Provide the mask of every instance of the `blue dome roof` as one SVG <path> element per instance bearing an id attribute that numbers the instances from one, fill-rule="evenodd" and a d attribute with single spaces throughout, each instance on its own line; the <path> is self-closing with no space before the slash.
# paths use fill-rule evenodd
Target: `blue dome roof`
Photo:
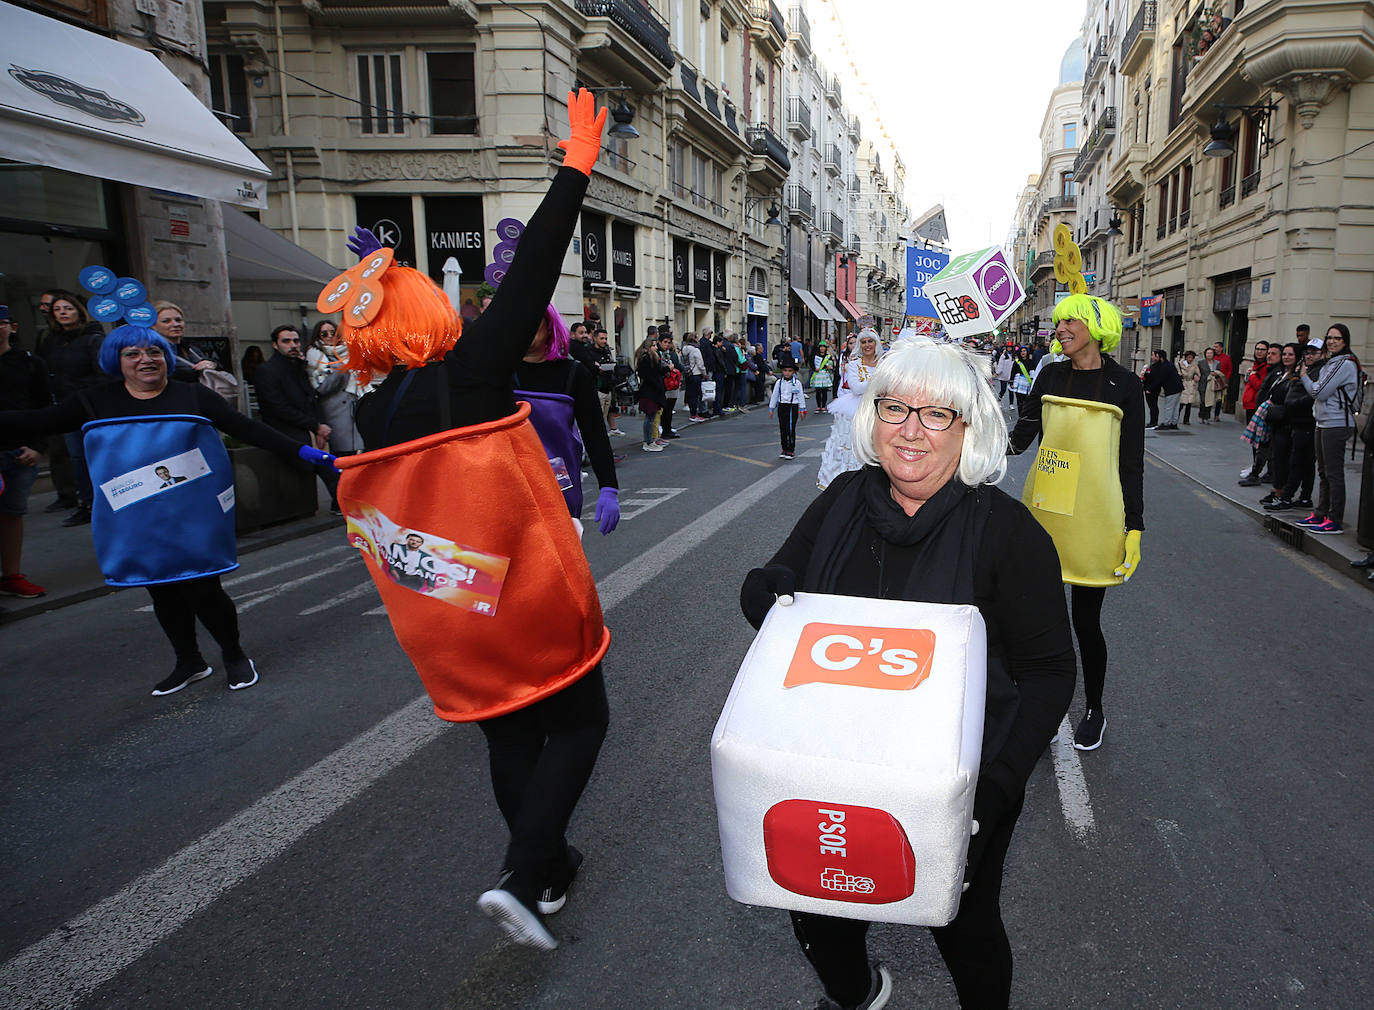
<path id="1" fill-rule="evenodd" d="M 1085 63 L 1085 56 L 1081 38 L 1076 38 L 1065 51 L 1060 67 L 1059 84 L 1064 84 L 1078 82 L 1083 79 Z"/>

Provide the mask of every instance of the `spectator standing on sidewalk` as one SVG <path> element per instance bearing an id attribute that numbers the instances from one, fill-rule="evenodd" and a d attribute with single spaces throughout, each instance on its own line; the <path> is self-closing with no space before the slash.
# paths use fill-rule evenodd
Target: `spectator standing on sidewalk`
<path id="1" fill-rule="evenodd" d="M 643 417 L 643 439 L 642 452 L 661 452 L 667 443 L 658 437 L 659 427 L 658 419 L 667 398 L 663 380 L 666 369 L 660 358 L 657 341 L 647 336 L 635 353 L 635 368 L 640 384 L 638 393 L 640 410 Z"/>
<path id="2" fill-rule="evenodd" d="M 1163 350 L 1156 350 L 1152 352 L 1153 359 L 1146 388 L 1147 393 L 1153 390 L 1159 398 L 1160 407 L 1158 431 L 1178 431 L 1179 406 L 1183 385 L 1178 373 Z"/>
<path id="3" fill-rule="evenodd" d="M 51 304 L 52 324 L 47 350 L 47 360 L 54 396 L 60 400 L 80 390 L 101 384 L 105 378 L 99 368 L 98 359 L 105 332 L 102 326 L 88 317 L 81 297 L 66 291 L 56 291 Z M 61 525 L 72 527 L 89 523 L 93 492 L 84 454 L 83 433 L 77 430 L 63 433 L 64 442 L 71 461 L 77 489 L 78 507 Z"/>
<path id="4" fill-rule="evenodd" d="M 1284 373 L 1282 362 L 1283 347 L 1276 342 L 1268 346 L 1265 375 L 1256 394 L 1257 408 L 1268 401 L 1274 384 Z M 1271 440 L 1264 440 L 1255 447 L 1251 472 L 1255 477 L 1256 485 L 1272 478 L 1269 471 L 1271 459 Z M 1272 426 L 1272 422 L 1266 416 L 1266 422 Z"/>
<path id="5" fill-rule="evenodd" d="M 672 421 L 673 412 L 677 402 L 676 391 L 681 388 L 684 374 L 681 360 L 674 346 L 674 339 L 666 326 L 659 330 L 658 345 L 660 361 L 665 365 L 665 398 L 660 423 L 662 439 L 676 439 L 681 437 L 674 427 Z"/>
<path id="6" fill-rule="evenodd" d="M 1225 351 L 1223 342 L 1219 340 L 1214 342 L 1213 349 L 1215 358 L 1222 372 L 1227 384 L 1229 385 L 1230 378 L 1234 371 L 1233 361 Z"/>
<path id="7" fill-rule="evenodd" d="M 1266 420 L 1270 428 L 1269 448 L 1272 490 L 1259 503 L 1267 511 L 1278 511 L 1294 507 L 1286 489 L 1293 479 L 1295 437 L 1295 423 L 1302 423 L 1306 430 L 1309 458 L 1306 470 L 1310 493 L 1311 473 L 1310 446 L 1312 421 L 1310 397 L 1301 385 L 1299 369 L 1304 347 L 1297 343 L 1289 343 L 1280 348 L 1280 368 L 1276 370 L 1267 400 Z"/>
<path id="8" fill-rule="evenodd" d="M 283 325 L 275 328 L 270 335 L 274 354 L 257 369 L 255 387 L 263 423 L 298 442 L 305 442 L 321 449 L 327 449 L 332 428 L 320 418 L 316 391 L 309 378 L 306 359 L 299 332 L 293 325 Z M 331 512 L 340 515 L 337 500 L 338 473 L 330 464 L 318 464 L 313 467 L 331 496 Z"/>
<path id="9" fill-rule="evenodd" d="M 72 463 L 63 434 L 49 436 L 46 442 L 50 477 L 57 493 L 57 498 L 43 509 L 44 513 L 71 512 L 78 507 L 77 485 Z M 40 360 L 46 363 L 53 338 L 51 307 L 54 297 L 62 292 L 58 289 L 50 289 L 42 292 L 37 306 L 43 327 L 35 342 L 35 353 Z M 49 387 L 54 383 L 49 371 Z"/>
<path id="10" fill-rule="evenodd" d="M 1318 478 L 1318 498 L 1312 513 L 1297 524 L 1316 534 L 1342 534 L 1346 495 L 1344 465 L 1345 444 L 1354 432 L 1361 371 L 1358 360 L 1350 349 L 1350 334 L 1346 324 L 1334 323 L 1328 329 L 1323 348 L 1325 356 L 1316 375 L 1304 366 L 1300 373 L 1303 386 L 1313 398 L 1316 430 L 1315 447 Z"/>
<path id="11" fill-rule="evenodd" d="M 1180 401 L 1182 408 L 1182 424 L 1191 425 L 1190 417 L 1193 406 L 1199 402 L 1201 369 L 1197 362 L 1196 352 L 1190 349 L 1184 352 L 1182 368 L 1178 371 L 1183 385 Z"/>
<path id="12" fill-rule="evenodd" d="M 614 385 L 615 355 L 609 345 L 608 331 L 602 326 L 597 325 L 592 336 L 592 348 L 595 364 L 596 386 L 604 421 L 609 435 L 618 436 L 625 434 L 619 430 L 611 414 L 614 398 Z"/>
<path id="13" fill-rule="evenodd" d="M 1258 399 L 1259 389 L 1269 368 L 1268 359 L 1269 345 L 1267 341 L 1260 340 L 1254 346 L 1253 356 L 1243 379 L 1242 406 L 1245 412 L 1245 421 L 1248 423 L 1260 403 Z"/>
<path id="14" fill-rule="evenodd" d="M 38 449 L 17 438 L 0 438 L 0 539 L 0 595 L 29 599 L 46 595 L 46 590 L 28 580 L 21 571 L 24 524 L 30 491 L 35 480 L 40 453 Z M 12 325 L 7 305 L 0 305 L 0 410 L 30 410 L 48 406 L 52 402 L 46 365 L 42 360 L 27 351 L 11 346 Z M 45 440 L 35 438 L 29 441 L 41 446 Z"/>
<path id="15" fill-rule="evenodd" d="M 698 336 L 693 332 L 688 332 L 684 337 L 684 344 L 681 356 L 683 364 L 685 390 L 684 395 L 689 411 L 689 422 L 697 422 L 703 420 L 701 413 L 702 386 L 706 373 L 704 359 L 698 344 Z"/>

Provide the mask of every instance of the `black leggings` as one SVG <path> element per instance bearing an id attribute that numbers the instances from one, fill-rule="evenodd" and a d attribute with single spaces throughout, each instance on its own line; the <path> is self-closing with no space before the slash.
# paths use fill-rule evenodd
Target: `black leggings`
<path id="1" fill-rule="evenodd" d="M 479 722 L 488 744 L 492 785 L 499 808 L 512 834 L 503 868 L 513 872 L 505 888 L 532 905 L 566 859 L 566 828 L 594 767 L 607 729 L 609 713 L 600 663 L 591 672 L 558 693 L 512 713 Z"/>
<path id="2" fill-rule="evenodd" d="M 1108 654 L 1105 640 L 1101 627 L 1101 613 L 1106 591 L 1104 587 L 1088 587 L 1073 585 L 1071 589 L 1070 600 L 1072 622 L 1079 649 L 1087 708 L 1101 711 Z"/>
<path id="3" fill-rule="evenodd" d="M 825 409 L 830 397 L 830 387 L 814 387 L 814 391 L 816 399 L 816 405 L 818 411 Z"/>
<path id="4" fill-rule="evenodd" d="M 954 982 L 961 1006 L 967 1010 L 995 1010 L 1009 1006 L 1013 964 L 1012 952 L 1000 912 L 1000 893 L 1005 859 L 1022 803 L 1021 799 L 989 830 L 993 831 L 968 891 L 962 895 L 957 916 L 947 925 L 930 929 Z M 866 942 L 870 922 L 792 911 L 791 919 L 795 935 L 830 998 L 843 1006 L 855 1006 L 867 997 L 871 983 Z"/>
<path id="5" fill-rule="evenodd" d="M 198 646 L 195 623 L 198 618 L 220 647 L 226 659 L 236 659 L 242 655 L 235 604 L 223 588 L 218 575 L 190 580 L 146 587 L 152 599 L 157 620 L 173 646 L 178 664 L 206 664 Z"/>

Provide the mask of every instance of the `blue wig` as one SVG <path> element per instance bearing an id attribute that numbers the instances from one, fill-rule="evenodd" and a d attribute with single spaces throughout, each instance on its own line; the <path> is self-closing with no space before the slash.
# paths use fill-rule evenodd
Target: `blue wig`
<path id="1" fill-rule="evenodd" d="M 120 360 L 121 352 L 126 348 L 156 347 L 161 350 L 167 363 L 167 369 L 169 378 L 177 363 L 177 358 L 171 344 L 161 335 L 151 328 L 129 324 L 116 327 L 108 334 L 101 345 L 98 361 L 100 368 L 110 375 L 117 377 L 122 375 Z"/>

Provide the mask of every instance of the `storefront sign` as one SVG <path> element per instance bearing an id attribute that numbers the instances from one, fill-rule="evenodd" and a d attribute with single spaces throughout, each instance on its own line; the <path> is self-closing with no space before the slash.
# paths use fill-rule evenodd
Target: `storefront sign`
<path id="1" fill-rule="evenodd" d="M 703 303 L 708 303 L 711 299 L 711 251 L 701 246 L 694 247 L 692 282 L 694 300 Z"/>
<path id="2" fill-rule="evenodd" d="M 425 198 L 425 206 L 429 275 L 441 284 L 443 279 L 443 266 L 449 257 L 456 258 L 466 283 L 475 284 L 483 273 L 486 262 L 482 196 L 431 196 Z"/>
<path id="3" fill-rule="evenodd" d="M 383 247 L 394 249 L 396 263 L 412 267 L 416 262 L 416 249 L 411 198 L 407 196 L 356 196 L 355 200 L 356 224 L 371 230 Z"/>
<path id="4" fill-rule="evenodd" d="M 906 314 L 933 317 L 937 315 L 935 308 L 923 294 L 925 284 L 947 266 L 950 258 L 948 254 L 919 248 L 912 246 L 907 248 L 907 295 Z"/>
<path id="5" fill-rule="evenodd" d="M 684 240 L 673 239 L 673 287 L 675 294 L 686 296 L 690 294 L 690 244 Z"/>
<path id="6" fill-rule="evenodd" d="M 716 251 L 713 255 L 713 286 L 715 301 L 720 302 L 728 300 L 727 282 L 728 270 L 728 257 L 726 253 Z"/>
<path id="7" fill-rule="evenodd" d="M 769 313 L 769 302 L 767 297 L 756 295 L 748 295 L 746 301 L 746 315 L 759 316 L 766 317 Z"/>
<path id="8" fill-rule="evenodd" d="M 615 284 L 619 287 L 636 288 L 635 231 L 634 225 L 619 221 L 613 221 L 611 225 L 612 255 L 612 273 Z"/>
<path id="9" fill-rule="evenodd" d="M 1140 299 L 1140 322 L 1142 326 L 1161 326 L 1163 297 L 1162 295 L 1147 296 Z"/>
<path id="10" fill-rule="evenodd" d="M 582 274 L 584 283 L 609 283 L 606 262 L 606 219 L 601 215 L 585 211 L 582 215 Z"/>

